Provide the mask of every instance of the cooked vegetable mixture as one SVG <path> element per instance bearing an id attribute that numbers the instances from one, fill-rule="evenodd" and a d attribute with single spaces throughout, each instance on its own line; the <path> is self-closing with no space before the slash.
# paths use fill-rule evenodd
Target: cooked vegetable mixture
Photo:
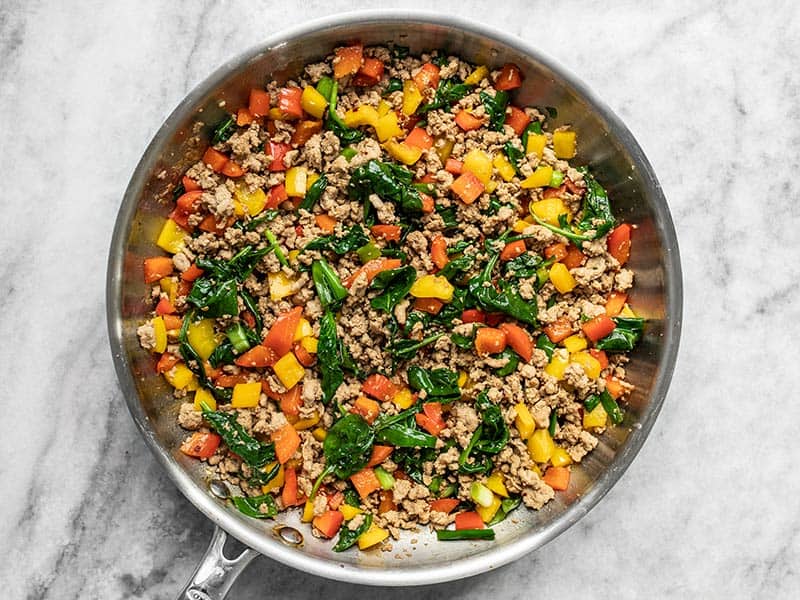
<path id="1" fill-rule="evenodd" d="M 168 254 L 144 260 L 144 280 L 151 285 L 154 316 L 138 329 L 141 345 L 155 354 L 157 367 L 182 401 L 177 419 L 188 432 L 180 451 L 207 463 L 211 476 L 227 481 L 235 492 L 234 505 L 246 515 L 265 519 L 297 506 L 318 537 L 336 539 L 333 549 L 370 548 L 403 530 L 432 525 L 440 540 L 493 540 L 493 527 L 522 504 L 537 510 L 570 485 L 570 468 L 595 447 L 598 433 L 625 420 L 622 404 L 633 387 L 625 381 L 626 354 L 639 342 L 644 324 L 626 303 L 633 273 L 624 267 L 630 251 L 632 227 L 615 219 L 605 190 L 587 167 L 571 165 L 579 139 L 567 125 L 550 130 L 546 117 L 555 111 L 515 105 L 515 92 L 525 76 L 513 63 L 494 71 L 438 52 L 412 57 L 405 48 L 352 46 L 338 48 L 326 61 L 309 65 L 298 79 L 250 91 L 249 103 L 198 135 L 209 147 L 175 188 L 173 208 L 156 242 Z"/>

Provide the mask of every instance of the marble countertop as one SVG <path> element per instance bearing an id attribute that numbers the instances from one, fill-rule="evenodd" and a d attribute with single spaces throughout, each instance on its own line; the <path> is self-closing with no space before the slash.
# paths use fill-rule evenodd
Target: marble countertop
<path id="1" fill-rule="evenodd" d="M 486 10 L 478 0 L 439 1 L 434 8 L 471 17 L 528 38 L 587 82 L 631 128 L 653 164 L 669 200 L 679 238 L 685 278 L 684 334 L 672 388 L 649 441 L 622 480 L 588 516 L 545 548 L 497 571 L 445 586 L 379 591 L 318 579 L 259 557 L 233 587 L 233 599 L 263 598 L 279 588 L 281 598 L 344 598 L 379 593 L 385 599 L 424 600 L 443 597 L 523 599 L 540 590 L 552 597 L 796 597 L 800 589 L 800 489 L 795 346 L 800 310 L 796 288 L 800 273 L 800 101 L 800 9 L 788 1 L 757 9 L 751 2 L 624 2 L 611 7 L 574 2 L 505 2 L 501 10 Z M 338 0 L 296 3 L 200 2 L 71 3 L 7 0 L 0 4 L 0 162 L 2 201 L 0 248 L 0 363 L 7 379 L 0 396 L 3 417 L 2 442 L 7 458 L 0 462 L 0 537 L 7 546 L 0 570 L 5 598 L 173 598 L 202 554 L 213 526 L 176 491 L 148 452 L 122 402 L 107 345 L 104 298 L 105 267 L 112 228 L 123 191 L 139 157 L 160 124 L 183 96 L 221 62 L 284 27 L 353 6 Z M 407 0 L 404 7 L 432 8 L 431 2 Z"/>

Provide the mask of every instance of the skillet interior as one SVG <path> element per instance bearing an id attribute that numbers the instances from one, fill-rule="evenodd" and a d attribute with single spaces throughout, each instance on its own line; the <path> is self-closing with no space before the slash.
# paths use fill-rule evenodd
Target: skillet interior
<path id="1" fill-rule="evenodd" d="M 583 86 L 548 59 L 515 38 L 450 18 L 399 12 L 395 13 L 359 13 L 326 19 L 279 36 L 225 64 L 194 90 L 174 111 L 152 141 L 131 180 L 120 210 L 110 253 L 107 290 L 109 331 L 117 372 L 130 410 L 152 451 L 187 498 L 215 522 L 248 545 L 284 563 L 323 576 L 368 584 L 397 585 L 422 584 L 459 578 L 500 566 L 549 541 L 585 514 L 615 483 L 641 447 L 663 402 L 677 352 L 681 315 L 681 281 L 677 245 L 672 223 L 661 189 L 644 155 L 625 126 Z M 223 115 L 220 102 L 233 109 L 246 103 L 249 89 L 273 78 L 281 82 L 300 72 L 304 65 L 324 57 L 340 42 L 359 38 L 365 45 L 393 42 L 410 47 L 413 53 L 441 47 L 472 62 L 496 67 L 510 61 L 520 65 L 526 77 L 518 96 L 520 104 L 557 107 L 558 113 L 549 126 L 571 123 L 579 133 L 578 164 L 590 164 L 599 180 L 608 188 L 616 215 L 637 226 L 630 266 L 637 275 L 631 303 L 648 321 L 646 333 L 629 366 L 629 378 L 636 386 L 624 424 L 603 434 L 599 446 L 574 470 L 570 488 L 539 512 L 520 510 L 496 529 L 497 539 L 492 543 L 439 543 L 426 531 L 407 535 L 388 552 L 330 552 L 331 544 L 312 537 L 296 515 L 280 516 L 277 522 L 293 525 L 305 533 L 305 542 L 300 548 L 286 546 L 273 535 L 274 522 L 247 519 L 210 493 L 201 466 L 176 450 L 186 433 L 177 426 L 176 416 L 180 402 L 173 398 L 169 386 L 154 371 L 153 358 L 139 347 L 135 329 L 150 310 L 142 274 L 142 259 L 159 252 L 153 242 L 171 204 L 171 186 L 205 148 L 191 143 L 196 123 L 213 124 Z"/>

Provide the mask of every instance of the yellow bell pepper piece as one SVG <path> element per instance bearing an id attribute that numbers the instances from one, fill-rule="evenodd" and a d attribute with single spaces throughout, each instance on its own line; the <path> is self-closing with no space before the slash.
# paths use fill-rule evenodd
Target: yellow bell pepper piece
<path id="1" fill-rule="evenodd" d="M 447 302 L 451 302 L 454 291 L 454 287 L 445 277 L 427 274 L 421 277 L 416 280 L 410 289 L 409 293 L 416 298 L 435 298 Z"/>
<path id="2" fill-rule="evenodd" d="M 577 283 L 570 273 L 566 266 L 561 263 L 554 263 L 551 267 L 549 273 L 549 278 L 558 291 L 562 294 L 568 293 L 569 292 L 576 287 Z"/>
<path id="3" fill-rule="evenodd" d="M 272 107 L 274 108 L 270 108 L 267 115 L 269 119 L 274 120 L 287 120 L 288 115 L 276 107 Z"/>
<path id="4" fill-rule="evenodd" d="M 380 142 L 385 142 L 391 138 L 403 136 L 404 130 L 399 126 L 397 114 L 393 111 L 391 111 L 383 116 L 378 118 L 374 128 L 376 136 Z"/>
<path id="5" fill-rule="evenodd" d="M 485 485 L 496 494 L 505 498 L 509 498 L 509 494 L 504 484 L 504 477 L 502 473 L 497 470 L 488 477 Z"/>
<path id="6" fill-rule="evenodd" d="M 467 373 L 463 371 L 462 370 L 459 374 L 457 382 L 459 388 L 462 388 L 467 387 L 466 386 L 469 381 L 469 377 Z"/>
<path id="7" fill-rule="evenodd" d="M 327 435 L 326 429 L 319 427 L 312 431 L 312 435 L 314 439 L 320 442 L 324 441 Z"/>
<path id="8" fill-rule="evenodd" d="M 535 154 L 538 158 L 542 157 L 544 149 L 546 145 L 547 139 L 544 134 L 529 134 L 526 147 L 526 154 Z"/>
<path id="9" fill-rule="evenodd" d="M 493 160 L 493 165 L 497 170 L 501 177 L 507 182 L 511 181 L 516 174 L 514 167 L 503 153 L 497 153 Z"/>
<path id="10" fill-rule="evenodd" d="M 276 491 L 282 487 L 285 481 L 285 476 L 284 467 L 280 465 L 278 472 L 275 477 L 266 484 L 262 486 L 262 493 L 265 494 Z M 266 473 L 270 472 L 275 467 L 275 462 L 271 462 L 266 465 L 261 470 Z"/>
<path id="11" fill-rule="evenodd" d="M 563 340 L 562 344 L 567 350 L 571 354 L 587 349 L 587 342 L 585 338 L 580 335 L 575 334 L 570 336 Z"/>
<path id="12" fill-rule="evenodd" d="M 343 515 L 345 520 L 348 521 L 352 519 L 359 514 L 362 514 L 363 512 L 360 508 L 349 505 L 345 503 L 341 503 L 338 509 Z"/>
<path id="13" fill-rule="evenodd" d="M 488 193 L 493 193 L 496 189 L 498 185 L 498 182 L 493 179 L 492 178 L 485 186 L 485 192 Z"/>
<path id="14" fill-rule="evenodd" d="M 576 153 L 576 134 L 574 131 L 562 130 L 553 133 L 553 146 L 556 157 L 560 159 L 570 159 L 574 157 Z"/>
<path id="15" fill-rule="evenodd" d="M 583 425 L 584 429 L 597 428 L 605 427 L 607 420 L 607 414 L 602 405 L 599 403 L 592 411 L 588 412 L 584 411 L 583 420 Z"/>
<path id="16" fill-rule="evenodd" d="M 535 429 L 535 422 L 528 408 L 524 403 L 521 402 L 515 405 L 516 416 L 515 421 L 515 425 L 522 439 L 527 440 L 531 435 Z"/>
<path id="17" fill-rule="evenodd" d="M 573 353 L 570 358 L 571 362 L 581 365 L 587 377 L 594 379 L 598 378 L 602 369 L 600 362 L 589 353 L 584 351 Z"/>
<path id="18" fill-rule="evenodd" d="M 404 143 L 397 142 L 396 140 L 389 140 L 383 144 L 383 148 L 395 159 L 406 165 L 411 165 L 417 162 L 421 157 L 423 150 L 417 147 L 411 146 Z"/>
<path id="19" fill-rule="evenodd" d="M 480 65 L 464 80 L 464 84 L 469 85 L 478 85 L 481 81 L 489 76 L 489 71 L 486 66 Z"/>
<path id="20" fill-rule="evenodd" d="M 187 231 L 181 228 L 176 222 L 171 219 L 167 219 L 164 224 L 160 232 L 156 242 L 157 246 L 170 253 L 175 254 L 184 248 L 184 237 L 190 234 Z"/>
<path id="21" fill-rule="evenodd" d="M 177 288 L 177 284 L 176 280 L 172 277 L 165 277 L 159 280 L 159 285 L 163 293 L 167 294 L 170 302 L 174 304 L 176 296 Z"/>
<path id="22" fill-rule="evenodd" d="M 492 172 L 492 160 L 488 154 L 482 150 L 478 149 L 473 149 L 466 154 L 463 161 L 463 170 L 472 172 L 484 185 L 488 184 L 491 178 Z"/>
<path id="23" fill-rule="evenodd" d="M 278 301 L 293 294 L 293 286 L 296 280 L 292 277 L 288 276 L 280 270 L 278 273 L 269 273 L 268 277 L 270 296 L 271 301 Z"/>
<path id="24" fill-rule="evenodd" d="M 450 156 L 455 143 L 455 141 L 451 139 L 440 137 L 435 140 L 433 147 L 443 164 L 445 163 Z"/>
<path id="25" fill-rule="evenodd" d="M 621 309 L 620 315 L 621 317 L 630 318 L 636 318 L 637 316 L 627 303 L 625 303 L 622 310 Z"/>
<path id="26" fill-rule="evenodd" d="M 374 127 L 376 127 L 380 118 L 379 114 L 375 108 L 369 105 L 361 105 L 355 110 L 351 110 L 346 112 L 343 119 L 345 123 L 349 127 L 355 127 L 368 125 Z"/>
<path id="27" fill-rule="evenodd" d="M 495 495 L 492 500 L 491 504 L 485 507 L 480 505 L 476 505 L 476 511 L 480 516 L 484 523 L 490 522 L 497 512 L 501 505 L 501 500 Z"/>
<path id="28" fill-rule="evenodd" d="M 195 410 L 202 411 L 202 404 L 207 405 L 214 412 L 217 408 L 217 404 L 216 399 L 212 393 L 205 388 L 201 387 L 195 392 L 194 401 L 194 406 Z"/>
<path id="29" fill-rule="evenodd" d="M 397 407 L 402 410 L 409 408 L 414 404 L 414 400 L 413 396 L 411 392 L 408 388 L 404 388 L 396 392 L 392 400 Z"/>
<path id="30" fill-rule="evenodd" d="M 274 367 L 275 374 L 287 390 L 292 388 L 303 379 L 305 373 L 305 369 L 297 360 L 293 352 L 289 352 L 278 360 Z"/>
<path id="31" fill-rule="evenodd" d="M 287 258 L 290 263 L 294 263 L 299 255 L 300 251 L 298 250 L 292 250 L 287 253 Z"/>
<path id="32" fill-rule="evenodd" d="M 403 93 L 402 110 L 403 114 L 409 116 L 415 113 L 423 99 L 422 94 L 414 81 L 410 79 L 404 81 L 403 88 Z"/>
<path id="33" fill-rule="evenodd" d="M 310 417 L 306 419 L 301 419 L 295 422 L 292 426 L 298 431 L 302 430 L 306 430 L 311 428 L 318 424 L 320 420 L 320 415 L 316 412 Z"/>
<path id="34" fill-rule="evenodd" d="M 267 197 L 265 193 L 262 189 L 258 188 L 249 193 L 243 186 L 237 186 L 234 193 L 235 201 L 251 216 L 255 216 L 262 212 L 267 202 Z"/>
<path id="35" fill-rule="evenodd" d="M 311 187 L 320 177 L 320 175 L 314 172 L 310 172 L 307 174 L 306 185 L 306 191 L 308 191 Z"/>
<path id="36" fill-rule="evenodd" d="M 512 227 L 512 230 L 517 233 L 521 233 L 532 224 L 522 219 L 518 219 Z"/>
<path id="37" fill-rule="evenodd" d="M 537 429 L 528 440 L 528 450 L 533 461 L 537 463 L 545 463 L 549 461 L 555 448 L 555 445 L 547 429 Z"/>
<path id="38" fill-rule="evenodd" d="M 193 391 L 199 389 L 199 384 L 193 372 L 183 363 L 179 363 L 164 374 L 168 382 L 176 389 L 185 389 L 188 391 Z"/>
<path id="39" fill-rule="evenodd" d="M 369 529 L 358 538 L 358 545 L 361 550 L 371 547 L 383 541 L 389 536 L 389 532 L 386 530 L 381 528 L 374 524 L 372 524 Z"/>
<path id="40" fill-rule="evenodd" d="M 258 406 L 261 392 L 261 382 L 251 382 L 249 383 L 239 383 L 234 386 L 232 395 L 231 406 L 235 408 L 253 408 Z"/>
<path id="41" fill-rule="evenodd" d="M 167 332 L 164 320 L 161 316 L 158 316 L 153 318 L 151 322 L 154 332 L 155 345 L 153 351 L 158 353 L 162 353 L 166 350 L 167 342 Z"/>
<path id="42" fill-rule="evenodd" d="M 566 352 L 555 351 L 549 363 L 544 369 L 545 372 L 558 380 L 563 379 L 565 370 L 569 363 L 569 360 Z"/>
<path id="43" fill-rule="evenodd" d="M 300 342 L 301 346 L 308 352 L 311 354 L 316 354 L 318 350 L 318 339 L 310 336 L 308 337 L 304 337 Z"/>
<path id="44" fill-rule="evenodd" d="M 309 321 L 305 318 L 301 318 L 298 324 L 293 337 L 293 341 L 300 341 L 305 337 L 313 335 L 313 330 Z"/>
<path id="45" fill-rule="evenodd" d="M 550 182 L 552 177 L 553 168 L 549 166 L 539 166 L 533 173 L 521 182 L 521 187 L 525 189 L 535 188 L 547 186 Z"/>
<path id="46" fill-rule="evenodd" d="M 567 451 L 560 447 L 556 447 L 553 451 L 550 460 L 551 464 L 556 467 L 562 467 L 570 465 L 573 461 Z"/>
<path id="47" fill-rule="evenodd" d="M 312 521 L 314 517 L 314 502 L 311 500 L 306 500 L 301 518 L 301 522 L 308 523 Z"/>
<path id="48" fill-rule="evenodd" d="M 202 319 L 202 320 L 190 323 L 187 329 L 187 336 L 189 344 L 203 360 L 208 359 L 218 344 L 218 339 L 215 334 L 214 329 L 214 319 Z"/>
<path id="49" fill-rule="evenodd" d="M 286 192 L 289 197 L 305 197 L 307 186 L 307 178 L 308 176 L 306 167 L 292 167 L 287 170 L 285 178 L 285 186 Z"/>
<path id="50" fill-rule="evenodd" d="M 384 100 L 381 100 L 378 105 L 377 109 L 377 113 L 379 117 L 386 115 L 392 108 L 390 104 Z"/>
<path id="51" fill-rule="evenodd" d="M 301 97 L 301 105 L 304 111 L 318 119 L 322 118 L 328 103 L 324 96 L 313 87 L 312 86 L 308 86 L 303 89 Z"/>
<path id="52" fill-rule="evenodd" d="M 530 212 L 546 222 L 554 226 L 559 226 L 559 215 L 564 214 L 569 218 L 569 212 L 562 199 L 558 197 L 553 197 L 530 203 Z"/>

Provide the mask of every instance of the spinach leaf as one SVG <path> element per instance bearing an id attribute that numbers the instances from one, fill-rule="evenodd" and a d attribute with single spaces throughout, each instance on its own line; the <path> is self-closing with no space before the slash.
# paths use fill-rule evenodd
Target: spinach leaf
<path id="1" fill-rule="evenodd" d="M 555 436 L 558 423 L 557 416 L 558 418 L 557 410 L 552 408 L 550 416 L 548 427 L 548 432 L 552 438 Z"/>
<path id="2" fill-rule="evenodd" d="M 504 147 L 504 151 L 510 163 L 518 176 L 520 173 L 520 165 L 525 158 L 525 152 L 519 149 L 510 141 L 505 143 Z"/>
<path id="3" fill-rule="evenodd" d="M 234 116 L 229 114 L 215 125 L 211 138 L 211 145 L 213 146 L 228 140 L 234 132 L 236 128 Z"/>
<path id="4" fill-rule="evenodd" d="M 354 530 L 352 530 L 345 526 L 340 529 L 339 536 L 337 542 L 333 547 L 333 552 L 341 552 L 346 550 L 353 546 L 357 541 L 358 537 L 367 531 L 370 527 L 372 523 L 373 517 L 372 513 L 367 513 L 364 517 L 362 524 Z"/>
<path id="5" fill-rule="evenodd" d="M 273 220 L 278 216 L 279 211 L 275 209 L 264 210 L 258 217 L 253 218 L 246 222 L 239 220 L 234 223 L 233 227 L 246 231 L 254 231 L 258 226 Z"/>
<path id="6" fill-rule="evenodd" d="M 312 261 L 312 277 L 320 302 L 324 308 L 337 305 L 348 295 L 348 291 L 342 284 L 335 270 L 323 259 Z"/>
<path id="7" fill-rule="evenodd" d="M 474 263 L 474 256 L 464 255 L 457 258 L 451 259 L 438 274 L 446 278 L 450 281 L 461 280 L 470 269 Z"/>
<path id="8" fill-rule="evenodd" d="M 540 121 L 533 121 L 527 125 L 521 136 L 521 142 L 523 147 L 527 152 L 527 146 L 528 138 L 530 134 L 535 134 L 539 135 L 542 134 L 542 129 Z"/>
<path id="9" fill-rule="evenodd" d="M 345 479 L 364 468 L 370 458 L 375 435 L 371 427 L 360 415 L 353 413 L 348 413 L 331 426 L 323 443 L 323 451 L 326 465 L 313 487 L 310 499 L 314 498 L 319 486 L 327 475 L 333 474 L 340 479 Z"/>
<path id="10" fill-rule="evenodd" d="M 482 529 L 467 529 L 453 530 L 441 529 L 436 531 L 438 541 L 471 540 L 495 540 L 495 533 L 493 529 L 489 528 L 484 528 Z"/>
<path id="11" fill-rule="evenodd" d="M 461 453 L 459 457 L 459 473 L 486 473 L 493 467 L 493 462 L 490 456 L 499 453 L 505 446 L 509 439 L 509 430 L 504 420 L 500 407 L 489 401 L 487 392 L 483 391 L 476 398 L 475 403 L 477 408 L 481 411 L 482 421 L 475 430 L 468 445 Z"/>
<path id="12" fill-rule="evenodd" d="M 532 252 L 526 252 L 519 256 L 503 263 L 503 270 L 507 277 L 520 278 L 529 278 L 535 276 L 538 269 L 542 263 L 542 259 L 539 255 Z"/>
<path id="13" fill-rule="evenodd" d="M 602 404 L 603 408 L 609 417 L 612 423 L 617 424 L 622 423 L 624 416 L 621 409 L 616 401 L 606 389 L 601 394 L 595 394 L 588 397 L 584 400 L 584 410 L 590 412 L 594 410 L 598 404 Z"/>
<path id="14" fill-rule="evenodd" d="M 643 334 L 644 326 L 644 319 L 640 318 L 631 318 L 615 317 L 614 320 L 617 325 L 615 329 L 607 336 L 597 341 L 595 345 L 597 349 L 609 352 L 627 352 L 632 350 L 640 340 Z"/>
<path id="15" fill-rule="evenodd" d="M 386 351 L 396 360 L 408 360 L 414 357 L 418 351 L 434 342 L 444 335 L 444 333 L 439 333 L 427 337 L 422 340 L 404 339 L 397 340 L 391 343 Z"/>
<path id="16" fill-rule="evenodd" d="M 214 349 L 208 359 L 212 367 L 216 368 L 221 365 L 232 364 L 236 358 L 236 354 L 230 340 L 225 340 Z"/>
<path id="17" fill-rule="evenodd" d="M 516 371 L 520 358 L 511 348 L 506 348 L 503 352 L 496 356 L 497 358 L 508 359 L 508 362 L 502 367 L 496 369 L 495 372 L 496 376 L 504 377 Z"/>
<path id="18" fill-rule="evenodd" d="M 455 254 L 460 254 L 464 252 L 468 248 L 472 245 L 473 242 L 468 240 L 461 240 L 449 245 L 447 248 L 447 253 L 449 257 Z"/>
<path id="19" fill-rule="evenodd" d="M 369 207 L 369 195 L 374 193 L 383 200 L 393 202 L 401 212 L 408 214 L 422 213 L 422 199 L 418 190 L 412 185 L 413 175 L 408 169 L 393 163 L 386 163 L 373 159 L 353 170 L 348 186 L 348 190 L 351 197 L 365 204 L 365 212 Z"/>
<path id="20" fill-rule="evenodd" d="M 251 474 L 247 481 L 251 487 L 255 487 L 264 486 L 277 476 L 282 466 L 278 461 L 272 463 L 272 467 L 268 470 L 266 468 L 251 469 Z"/>
<path id="21" fill-rule="evenodd" d="M 404 473 L 405 473 L 414 481 L 423 485 L 424 467 L 424 463 L 434 461 L 440 452 L 434 448 L 423 448 L 419 449 L 409 448 L 399 448 L 392 453 L 392 459 Z"/>
<path id="22" fill-rule="evenodd" d="M 262 318 L 256 302 L 247 290 L 242 289 L 239 294 L 246 308 L 252 315 L 254 319 L 254 329 L 257 337 L 260 336 L 263 324 Z M 255 343 L 260 343 L 260 341 L 256 341 Z"/>
<path id="23" fill-rule="evenodd" d="M 588 171 L 585 167 L 577 169 L 584 174 L 584 180 L 586 184 L 586 190 L 582 204 L 582 217 L 577 225 L 580 230 L 585 231 L 594 229 L 596 233 L 595 237 L 601 237 L 610 231 L 616 222 L 612 214 L 608 197 L 606 191 Z"/>
<path id="24" fill-rule="evenodd" d="M 248 245 L 241 250 L 232 258 L 228 261 L 218 259 L 198 258 L 196 263 L 205 273 L 195 281 L 187 300 L 190 304 L 203 311 L 204 316 L 213 317 L 219 317 L 225 315 L 238 315 L 237 288 L 252 272 L 258 262 L 270 249 L 265 248 L 258 250 L 253 246 Z"/>
<path id="25" fill-rule="evenodd" d="M 273 443 L 264 444 L 249 435 L 237 421 L 238 413 L 215 411 L 210 410 L 207 405 L 202 404 L 202 416 L 222 438 L 230 450 L 243 459 L 246 464 L 253 468 L 262 467 L 269 462 L 275 460 L 275 451 Z"/>
<path id="26" fill-rule="evenodd" d="M 354 144 L 360 141 L 365 137 L 362 131 L 348 127 L 337 113 L 336 109 L 338 98 L 338 82 L 326 77 L 322 77 L 317 85 L 317 90 L 329 103 L 327 114 L 325 120 L 325 127 L 337 136 L 343 146 Z"/>
<path id="27" fill-rule="evenodd" d="M 537 326 L 538 307 L 535 301 L 529 302 L 523 299 L 510 283 L 502 280 L 498 281 L 498 291 L 491 282 L 492 272 L 499 258 L 499 253 L 495 250 L 491 250 L 492 255 L 480 275 L 471 279 L 468 285 L 469 294 L 478 306 L 488 312 L 501 312 L 527 324 Z"/>
<path id="28" fill-rule="evenodd" d="M 260 519 L 271 518 L 277 515 L 278 511 L 274 497 L 270 494 L 264 494 L 264 495 L 253 497 L 237 496 L 232 498 L 234 504 L 238 510 L 247 516 Z M 259 509 L 261 505 L 266 505 L 267 511 L 262 513 Z"/>
<path id="29" fill-rule="evenodd" d="M 414 416 L 419 410 L 417 405 L 396 415 L 379 417 L 373 425 L 376 435 L 376 440 L 390 444 L 398 448 L 435 448 L 437 438 L 418 428 Z"/>
<path id="30" fill-rule="evenodd" d="M 426 392 L 426 396 L 425 401 L 429 401 L 433 402 L 437 401 L 445 403 L 460 398 L 461 391 L 458 385 L 458 373 L 445 368 L 427 369 L 415 365 L 411 365 L 408 369 L 407 375 L 409 384 L 413 389 Z"/>
<path id="31" fill-rule="evenodd" d="M 462 349 L 469 350 L 473 348 L 475 333 L 475 329 L 473 326 L 472 336 L 466 336 L 454 333 L 451 334 L 451 341 L 458 347 Z"/>
<path id="32" fill-rule="evenodd" d="M 487 526 L 491 527 L 505 520 L 508 514 L 521 505 L 521 497 L 517 496 L 512 496 L 502 500 L 500 507 L 493 518 L 487 523 Z"/>
<path id="33" fill-rule="evenodd" d="M 433 101 L 423 105 L 416 111 L 420 114 L 425 114 L 431 110 L 440 109 L 449 110 L 451 104 L 456 102 L 465 96 L 470 92 L 472 86 L 463 83 L 457 78 L 442 79 L 438 84 Z"/>
<path id="34" fill-rule="evenodd" d="M 343 353 L 342 342 L 338 337 L 334 315 L 330 310 L 326 310 L 320 321 L 320 333 L 318 341 L 318 364 L 321 371 L 321 385 L 323 393 L 323 403 L 328 404 L 333 398 L 337 390 L 344 380 L 343 365 Z"/>
<path id="35" fill-rule="evenodd" d="M 327 186 L 327 178 L 325 174 L 322 174 L 308 189 L 305 196 L 299 205 L 297 209 L 303 209 L 307 211 L 311 211 L 320 198 Z"/>
<path id="36" fill-rule="evenodd" d="M 444 208 L 440 206 L 436 206 L 436 211 L 440 216 L 444 224 L 445 228 L 453 228 L 458 226 L 458 222 L 456 216 L 456 211 L 455 207 Z"/>
<path id="37" fill-rule="evenodd" d="M 505 91 L 497 91 L 494 97 L 482 91 L 479 95 L 489 117 L 489 125 L 492 130 L 502 132 L 506 115 L 506 111 L 509 100 L 509 94 Z"/>
<path id="38" fill-rule="evenodd" d="M 392 54 L 395 59 L 400 60 L 405 58 L 409 55 L 410 49 L 408 46 L 396 45 L 392 45 Z"/>
<path id="39" fill-rule="evenodd" d="M 403 90 L 403 83 L 401 79 L 395 78 L 391 78 L 389 81 L 387 86 L 384 91 L 384 96 L 388 95 L 394 92 Z"/>
<path id="40" fill-rule="evenodd" d="M 544 350 L 549 361 L 551 359 L 556 346 L 549 338 L 546 334 L 540 334 L 537 339 L 536 343 L 536 347 L 539 349 Z"/>
<path id="41" fill-rule="evenodd" d="M 399 302 L 406 296 L 413 284 L 416 278 L 416 270 L 411 265 L 381 272 L 374 278 L 370 284 L 370 289 L 383 291 L 383 292 L 371 300 L 370 304 L 372 308 L 390 313 Z"/>
<path id="42" fill-rule="evenodd" d="M 349 252 L 357 250 L 369 242 L 369 238 L 359 224 L 354 224 L 343 236 L 337 237 L 332 234 L 316 238 L 304 246 L 303 251 L 310 250 L 331 251 L 341 256 Z"/>

